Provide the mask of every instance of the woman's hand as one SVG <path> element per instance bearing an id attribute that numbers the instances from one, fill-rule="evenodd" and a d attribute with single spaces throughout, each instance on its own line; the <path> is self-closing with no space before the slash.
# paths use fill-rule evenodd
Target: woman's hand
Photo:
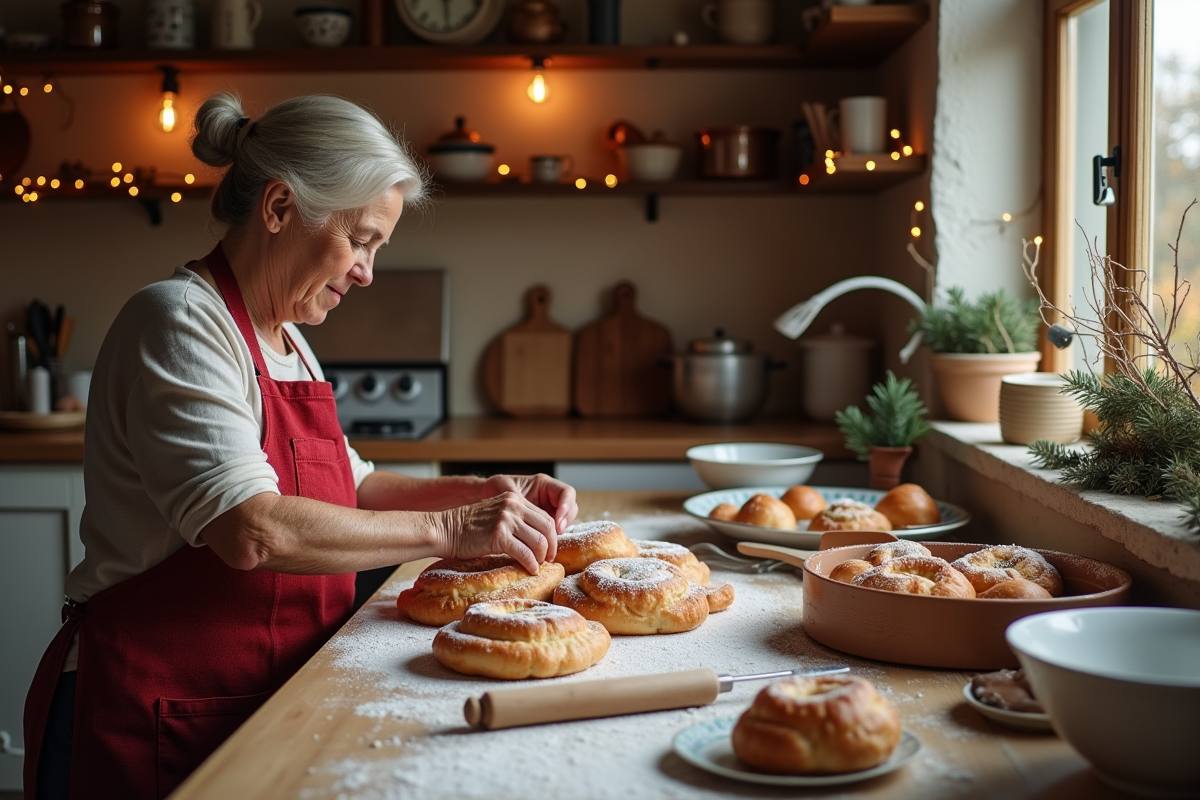
<path id="1" fill-rule="evenodd" d="M 451 558 L 472 558 L 501 552 L 514 558 L 531 574 L 537 574 L 541 562 L 553 560 L 556 554 L 556 523 L 547 512 L 526 498 L 524 494 L 511 490 L 503 490 L 494 496 L 477 503 L 434 514 L 437 521 L 442 553 Z M 574 503 L 574 490 L 564 484 L 558 484 L 570 492 L 572 508 Z"/>
<path id="2" fill-rule="evenodd" d="M 575 489 L 569 485 L 544 474 L 526 476 L 496 475 L 485 480 L 480 495 L 485 498 L 499 495 L 505 492 L 516 492 L 538 507 L 553 516 L 556 533 L 562 533 L 575 519 L 578 512 Z"/>

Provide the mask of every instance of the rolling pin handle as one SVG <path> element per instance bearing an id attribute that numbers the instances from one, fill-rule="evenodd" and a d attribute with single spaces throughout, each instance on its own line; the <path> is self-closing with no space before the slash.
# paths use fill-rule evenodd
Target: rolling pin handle
<path id="1" fill-rule="evenodd" d="M 467 699 L 464 705 L 464 716 L 467 723 L 473 727 L 480 727 L 482 723 L 483 719 L 482 705 L 480 699 L 472 696 Z"/>

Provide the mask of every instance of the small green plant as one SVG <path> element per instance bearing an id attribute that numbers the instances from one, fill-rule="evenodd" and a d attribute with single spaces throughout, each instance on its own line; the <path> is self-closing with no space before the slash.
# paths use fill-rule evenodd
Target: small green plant
<path id="1" fill-rule="evenodd" d="M 1038 300 L 1020 301 L 1003 289 L 983 294 L 974 302 L 968 301 L 961 286 L 947 289 L 945 301 L 939 304 L 930 305 L 921 319 L 910 326 L 910 332 L 920 331 L 927 346 L 938 353 L 984 354 L 1030 352 L 1036 350 L 1039 323 Z"/>
<path id="2" fill-rule="evenodd" d="M 875 384 L 865 401 L 871 412 L 870 417 L 855 405 L 836 413 L 835 420 L 845 439 L 847 448 L 858 455 L 859 460 L 868 460 L 871 446 L 906 447 L 928 432 L 930 427 L 924 417 L 927 411 L 909 379 L 899 379 L 889 369 L 884 382 Z"/>

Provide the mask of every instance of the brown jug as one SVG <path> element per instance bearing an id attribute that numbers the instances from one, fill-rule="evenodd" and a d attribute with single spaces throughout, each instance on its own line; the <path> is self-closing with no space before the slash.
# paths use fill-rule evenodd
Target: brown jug
<path id="1" fill-rule="evenodd" d="M 512 42 L 533 44 L 558 42 L 563 38 L 567 25 L 562 21 L 560 9 L 548 0 L 516 0 L 510 8 L 507 26 L 508 39 Z"/>

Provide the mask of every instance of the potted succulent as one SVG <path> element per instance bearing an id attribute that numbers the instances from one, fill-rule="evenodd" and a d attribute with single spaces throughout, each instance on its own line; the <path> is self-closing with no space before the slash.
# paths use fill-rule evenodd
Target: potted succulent
<path id="1" fill-rule="evenodd" d="M 912 329 L 921 333 L 927 346 L 932 350 L 931 365 L 945 410 L 952 419 L 971 422 L 996 422 L 999 418 L 999 395 L 1003 375 L 1035 371 L 1042 357 L 1037 348 L 1037 337 L 1040 320 L 1037 300 L 1021 301 L 1002 289 L 980 295 L 976 301 L 967 301 L 963 288 L 953 287 L 947 290 L 944 302 L 929 306 L 921 319 L 913 324 Z"/>
<path id="2" fill-rule="evenodd" d="M 899 379 L 889 370 L 884 382 L 875 384 L 866 402 L 871 414 L 864 413 L 858 406 L 851 406 L 835 414 L 835 420 L 845 439 L 847 448 L 856 453 L 859 459 L 869 461 L 870 488 L 888 490 L 899 484 L 903 465 L 912 451 L 912 444 L 929 431 L 930 426 L 924 418 L 927 412 L 925 407 L 909 379 Z"/>

